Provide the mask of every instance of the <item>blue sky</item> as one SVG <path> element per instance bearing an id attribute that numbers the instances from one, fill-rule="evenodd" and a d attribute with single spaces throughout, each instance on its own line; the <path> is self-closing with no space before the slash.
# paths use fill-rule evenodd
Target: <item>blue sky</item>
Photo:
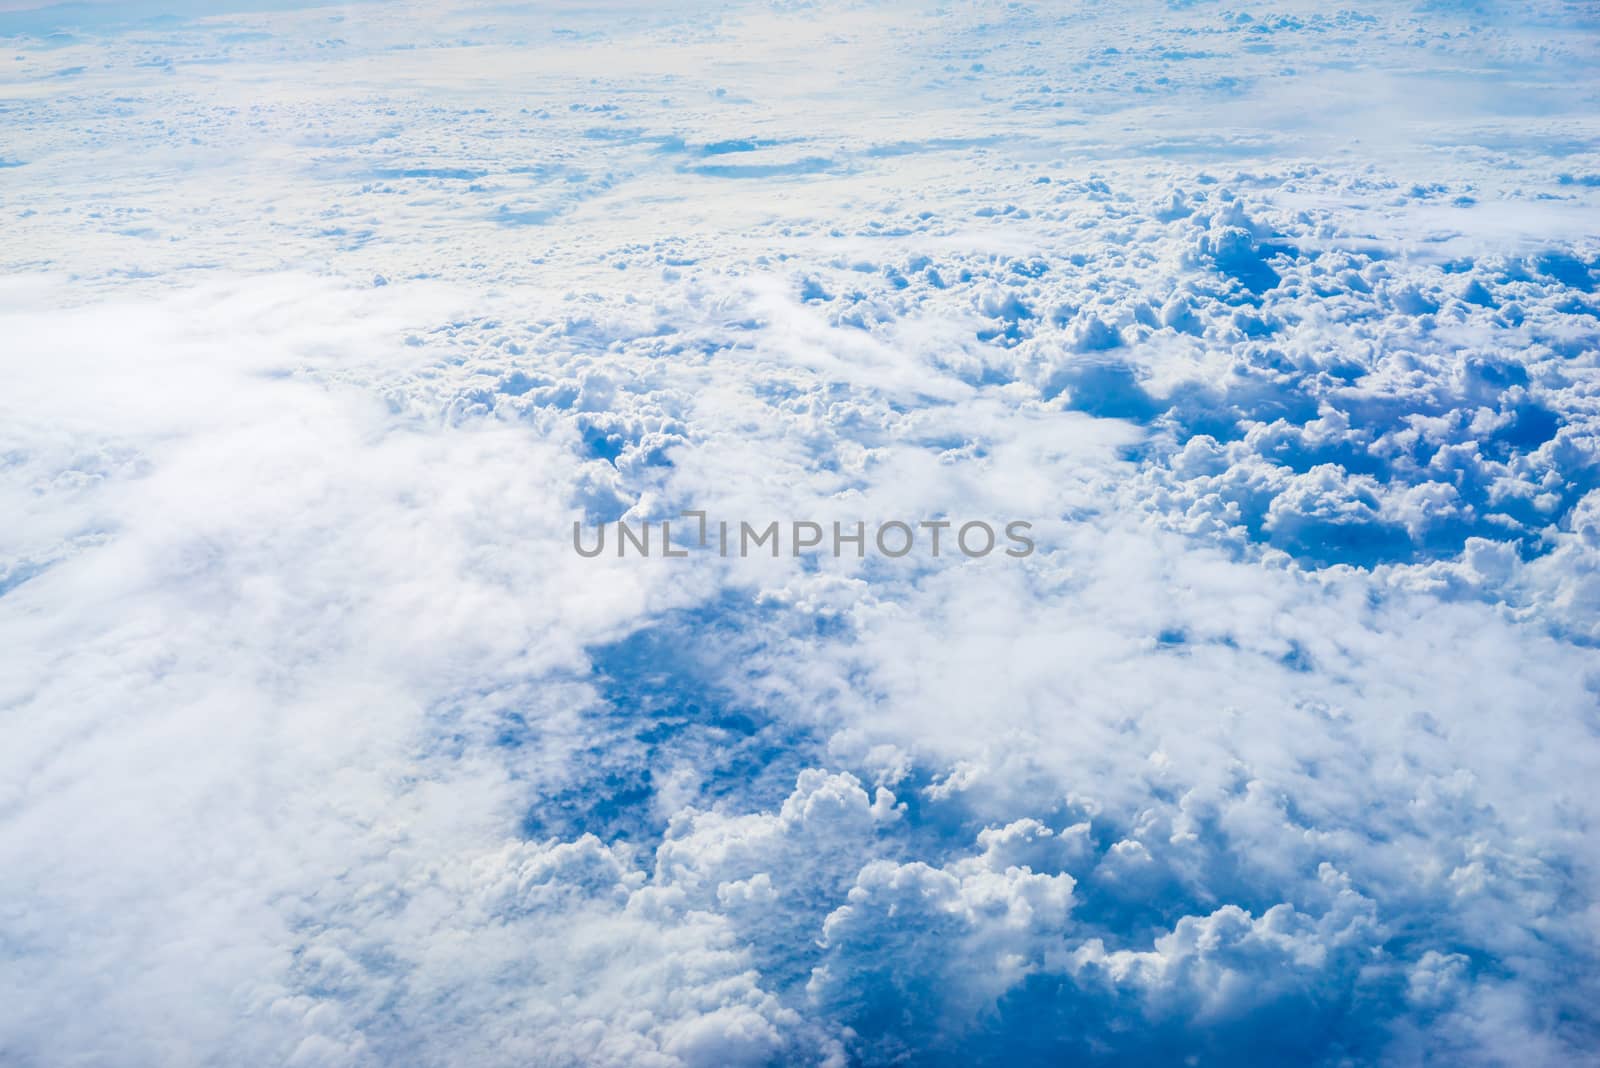
<path id="1" fill-rule="evenodd" d="M 1117 5 L 152 3 L 0 7 L 0 842 L 0 1061 L 25 1065 L 1581 1065 L 1600 1053 L 1600 808 L 1600 444 L 1599 26 L 1585 4 Z M 1028 520 L 1032 556 L 578 558 L 572 524 L 675 519 L 686 508 L 737 521 Z"/>

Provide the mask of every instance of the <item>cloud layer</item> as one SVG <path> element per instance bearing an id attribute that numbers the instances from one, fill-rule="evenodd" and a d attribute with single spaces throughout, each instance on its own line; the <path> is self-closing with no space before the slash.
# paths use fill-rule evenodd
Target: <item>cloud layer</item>
<path id="1" fill-rule="evenodd" d="M 720 12 L 410 3 L 147 17 L 81 5 L 0 15 L 7 46 L 0 295 L 0 710 L 0 1060 L 22 1064 L 614 1065 L 1091 1063 L 1580 1065 L 1600 1048 L 1596 771 L 1600 771 L 1599 168 L 1589 81 L 1596 29 L 1580 4 L 1226 8 L 1207 3 L 1070 10 L 752 4 Z M 675 519 L 683 508 L 736 520 L 1030 519 L 1039 550 L 1029 557 L 578 559 L 572 523 Z"/>

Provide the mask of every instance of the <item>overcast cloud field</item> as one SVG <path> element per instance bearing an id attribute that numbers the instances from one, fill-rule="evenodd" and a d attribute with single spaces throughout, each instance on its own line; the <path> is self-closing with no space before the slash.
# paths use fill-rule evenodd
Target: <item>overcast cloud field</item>
<path id="1" fill-rule="evenodd" d="M 223 0 L 0 3 L 0 1064 L 22 1068 L 875 1065 L 1582 1066 L 1600 1059 L 1600 12 L 1588 0 L 894 4 Z M 620 519 L 692 532 L 683 511 L 785 526 L 782 553 L 579 556 L 572 542 Z M 790 553 L 789 522 L 867 523 L 867 552 Z M 952 552 L 955 526 L 1031 522 L 1032 554 Z M 877 525 L 944 520 L 945 551 L 877 552 Z"/>

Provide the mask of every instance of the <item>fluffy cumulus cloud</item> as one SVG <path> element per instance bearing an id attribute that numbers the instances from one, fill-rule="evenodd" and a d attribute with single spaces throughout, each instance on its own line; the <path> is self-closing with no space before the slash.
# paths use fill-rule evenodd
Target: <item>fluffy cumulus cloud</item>
<path id="1" fill-rule="evenodd" d="M 1030 1064 L 1584 1065 L 1600 1054 L 1600 660 L 1600 166 L 1592 85 L 1600 32 L 1586 3 L 976 5 L 313 3 L 45 4 L 0 3 L 0 362 L 0 1062 L 22 1065 L 507 1065 Z M 572 526 L 667 520 L 691 539 L 687 508 L 738 523 L 950 520 L 943 553 L 748 556 L 579 557 Z M 962 522 L 1031 522 L 1031 556 L 959 552 Z"/>

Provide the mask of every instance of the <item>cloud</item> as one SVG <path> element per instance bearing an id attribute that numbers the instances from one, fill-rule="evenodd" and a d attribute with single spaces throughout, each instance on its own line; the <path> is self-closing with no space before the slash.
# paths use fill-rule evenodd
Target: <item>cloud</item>
<path id="1" fill-rule="evenodd" d="M 1570 10 L 1283 9 L 1266 15 L 1190 4 L 1061 12 L 748 7 L 725 19 L 686 8 L 519 11 L 436 5 L 256 12 L 15 42 L 0 326 L 9 366 L 0 412 L 0 1051 L 22 1063 L 558 1064 L 975 1063 L 1579 1063 L 1594 1048 L 1597 590 L 1595 185 L 1579 131 L 1588 58 Z M 576 559 L 572 523 L 675 518 L 684 507 L 749 521 L 1030 520 L 1037 553 L 1006 557 Z M 1511 88 L 1485 95 L 1460 70 L 1512 70 Z"/>

